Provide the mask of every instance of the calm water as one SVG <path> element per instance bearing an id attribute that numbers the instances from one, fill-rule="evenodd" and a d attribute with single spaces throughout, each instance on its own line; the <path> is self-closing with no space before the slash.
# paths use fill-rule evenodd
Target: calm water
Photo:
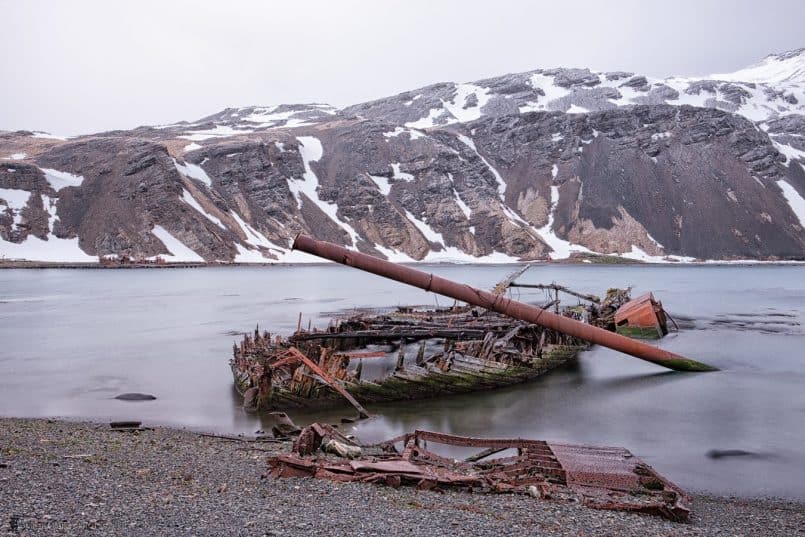
<path id="1" fill-rule="evenodd" d="M 582 291 L 602 293 L 607 287 L 633 285 L 635 293 L 653 289 L 673 315 L 682 320 L 683 330 L 664 339 L 661 346 L 722 368 L 718 373 L 679 374 L 599 347 L 583 354 L 576 363 L 533 383 L 490 393 L 368 407 L 377 416 L 354 427 L 362 440 L 380 440 L 418 427 L 479 436 L 516 436 L 627 447 L 685 488 L 725 494 L 805 497 L 805 330 L 799 325 L 805 317 L 805 266 L 722 267 L 550 266 L 533 267 L 520 281 L 562 283 Z M 355 307 L 438 303 L 435 296 L 341 266 L 151 270 L 0 270 L 0 415 L 111 419 L 131 419 L 232 433 L 251 433 L 268 425 L 255 416 L 243 412 L 232 388 L 228 362 L 235 333 L 259 326 L 286 333 L 295 328 L 299 311 L 316 325 L 326 325 L 326 313 Z M 487 289 L 513 269 L 505 266 L 434 266 L 428 270 Z M 134 391 L 153 393 L 157 401 L 134 403 L 112 399 L 116 394 Z M 711 449 L 741 449 L 756 455 L 713 460 L 705 455 Z M 320 418 L 335 419 L 351 412 L 342 409 L 327 415 L 293 415 L 301 423 Z M 515 294 L 525 301 L 544 301 L 542 292 Z"/>

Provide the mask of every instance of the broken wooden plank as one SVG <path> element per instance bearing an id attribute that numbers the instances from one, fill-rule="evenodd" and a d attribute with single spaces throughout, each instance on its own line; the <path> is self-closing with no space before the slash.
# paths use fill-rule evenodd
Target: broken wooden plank
<path id="1" fill-rule="evenodd" d="M 369 414 L 353 396 L 348 392 L 336 381 L 321 369 L 321 368 L 295 347 L 289 347 L 288 352 L 294 355 L 308 367 L 317 374 L 330 386 L 340 394 L 356 408 L 361 418 L 368 418 Z"/>

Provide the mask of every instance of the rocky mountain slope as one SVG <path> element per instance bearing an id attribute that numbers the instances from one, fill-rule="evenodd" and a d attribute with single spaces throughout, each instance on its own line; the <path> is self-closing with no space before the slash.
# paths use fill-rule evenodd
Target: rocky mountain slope
<path id="1" fill-rule="evenodd" d="M 198 121 L 102 133 L 65 139 L 25 131 L 0 133 L 0 258 L 52 261 L 97 261 L 100 256 L 161 257 L 169 261 L 288 262 L 313 260 L 305 254 L 289 251 L 289 238 L 299 231 L 393 260 L 500 262 L 606 254 L 651 261 L 758 259 L 805 259 L 805 49 L 772 56 L 746 69 L 703 79 L 683 78 L 654 79 L 626 72 L 597 73 L 586 69 L 550 69 L 507 75 L 466 84 L 442 83 L 342 109 L 316 104 L 228 109 Z"/>

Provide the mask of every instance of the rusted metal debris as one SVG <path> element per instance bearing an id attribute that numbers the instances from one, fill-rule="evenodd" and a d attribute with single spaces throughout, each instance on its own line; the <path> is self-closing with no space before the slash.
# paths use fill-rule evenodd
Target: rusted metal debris
<path id="1" fill-rule="evenodd" d="M 717 369 L 708 365 L 591 325 L 492 293 L 368 255 L 350 250 L 328 242 L 315 240 L 300 233 L 294 240 L 293 248 L 327 259 L 385 277 L 512 317 L 551 329 L 588 342 L 602 345 L 673 370 L 690 371 L 713 371 Z"/>
<path id="2" fill-rule="evenodd" d="M 303 329 L 299 320 L 295 334 L 285 338 L 256 330 L 233 348 L 233 358 L 230 363 L 236 387 L 244 396 L 244 406 L 258 410 L 326 406 L 345 399 L 356 408 L 361 417 L 368 415 L 361 405 L 372 402 L 417 399 L 497 388 L 531 380 L 574 357 L 578 351 L 587 347 L 585 341 L 539 326 L 468 306 L 455 306 L 450 308 L 424 309 L 409 307 L 374 314 L 360 313 L 336 320 L 325 330 Z M 603 305 L 580 304 L 564 308 L 561 314 L 603 326 L 612 325 L 617 301 Z"/>
<path id="3" fill-rule="evenodd" d="M 295 443 L 291 453 L 268 457 L 272 477 L 312 477 L 342 482 L 359 482 L 430 489 L 458 488 L 476 492 L 528 494 L 546 500 L 577 501 L 592 508 L 631 511 L 653 514 L 677 521 L 685 521 L 689 515 L 688 498 L 683 491 L 623 448 L 606 448 L 519 439 L 483 439 L 418 430 L 376 445 L 362 447 L 330 426 L 316 423 L 304 429 Z M 449 454 L 461 448 L 479 448 L 484 450 L 460 460 Z M 440 454 L 434 449 L 438 444 L 449 452 Z"/>
<path id="4" fill-rule="evenodd" d="M 617 310 L 615 317 L 616 332 L 631 337 L 651 339 L 661 338 L 668 333 L 667 318 L 661 303 L 655 299 L 652 293 L 646 293 L 626 303 Z"/>

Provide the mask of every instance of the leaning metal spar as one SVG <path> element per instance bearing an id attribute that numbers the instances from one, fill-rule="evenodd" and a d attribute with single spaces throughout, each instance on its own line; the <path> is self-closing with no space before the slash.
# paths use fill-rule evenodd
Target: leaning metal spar
<path id="1" fill-rule="evenodd" d="M 619 351 L 673 370 L 684 371 L 714 371 L 718 369 L 708 365 L 603 329 L 552 313 L 546 310 L 437 276 L 361 253 L 348 250 L 340 246 L 299 234 L 294 241 L 293 248 L 339 263 L 350 266 L 416 287 L 506 315 Z"/>

